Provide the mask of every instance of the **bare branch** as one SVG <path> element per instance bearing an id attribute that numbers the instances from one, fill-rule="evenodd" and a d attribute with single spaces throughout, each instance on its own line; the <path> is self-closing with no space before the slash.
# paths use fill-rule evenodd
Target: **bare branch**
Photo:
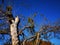
<path id="1" fill-rule="evenodd" d="M 11 33 L 6 30 L 0 30 L 0 34 L 9 34 Z"/>

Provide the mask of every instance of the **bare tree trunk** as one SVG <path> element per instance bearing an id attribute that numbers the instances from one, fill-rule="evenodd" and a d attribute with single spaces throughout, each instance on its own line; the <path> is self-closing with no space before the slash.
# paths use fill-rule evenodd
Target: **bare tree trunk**
<path id="1" fill-rule="evenodd" d="M 11 35 L 12 41 L 12 45 L 20 45 L 17 43 L 19 43 L 17 31 L 17 25 L 19 21 L 19 19 L 20 18 L 16 17 L 14 22 L 14 20 L 12 20 L 12 24 L 10 26 Z"/>
<path id="2" fill-rule="evenodd" d="M 23 42 L 23 45 L 25 45 L 27 41 L 26 42 L 26 38 Z"/>
<path id="3" fill-rule="evenodd" d="M 40 41 L 39 43 L 40 38 L 39 40 L 40 36 L 40 33 L 38 32 L 37 34 L 36 45 L 39 45 Z"/>

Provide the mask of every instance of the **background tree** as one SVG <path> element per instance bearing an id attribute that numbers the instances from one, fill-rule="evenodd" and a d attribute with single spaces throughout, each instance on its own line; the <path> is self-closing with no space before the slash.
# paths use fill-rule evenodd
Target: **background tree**
<path id="1" fill-rule="evenodd" d="M 19 28 L 17 31 L 18 31 L 18 38 L 21 38 L 22 37 L 23 39 L 19 39 L 20 42 L 20 45 L 22 45 L 22 44 L 24 45 L 25 44 L 25 45 L 28 45 L 29 42 L 30 45 L 43 45 L 45 44 L 48 45 L 48 44 L 51 45 L 51 43 L 49 41 L 50 38 L 52 38 L 52 34 L 54 37 L 60 38 L 59 35 L 60 34 L 60 23 L 59 23 L 60 21 L 58 20 L 58 21 L 56 21 L 57 23 L 55 23 L 52 25 L 52 24 L 50 24 L 49 20 L 44 15 L 41 15 L 44 20 L 44 21 L 48 21 L 48 23 L 46 24 L 45 23 L 43 25 L 40 26 L 40 29 L 38 30 L 38 32 L 34 29 L 35 27 L 34 17 L 39 16 L 36 13 L 34 13 L 33 17 L 28 17 L 28 19 L 26 20 L 27 21 L 27 25 L 25 25 L 24 27 L 22 27 L 22 29 Z M 0 10 L 0 34 L 3 35 L 0 37 L 0 39 L 4 39 L 4 36 L 6 34 L 10 35 L 10 39 L 5 43 L 5 45 L 10 44 L 11 45 L 12 43 L 11 43 L 11 40 L 12 38 L 11 39 L 10 26 L 13 23 L 11 21 L 14 20 L 14 18 L 12 13 L 11 10 L 12 11 L 12 7 L 11 6 L 8 6 L 6 7 L 6 10 L 4 10 L 2 9 Z M 26 31 L 29 32 L 29 34 L 27 32 L 28 36 L 26 34 L 24 31 Z M 22 17 L 20 19 L 20 21 L 19 24 L 21 23 L 21 19 Z M 19 25 L 16 27 L 17 28 L 18 26 L 21 26 L 21 25 Z M 45 39 L 45 41 L 42 40 Z M 31 34 L 29 35 L 29 34 Z M 39 40 L 39 39 L 41 39 Z M 25 18 L 24 18 L 25 19 Z M 31 37 L 30 36 L 31 36 Z M 47 40 L 47 41 L 46 40 Z"/>

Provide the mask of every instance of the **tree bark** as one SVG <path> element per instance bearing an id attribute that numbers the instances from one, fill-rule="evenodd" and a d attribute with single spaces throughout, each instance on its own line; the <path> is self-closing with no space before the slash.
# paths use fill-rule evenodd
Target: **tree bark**
<path id="1" fill-rule="evenodd" d="M 16 17 L 14 22 L 14 20 L 12 20 L 12 24 L 10 26 L 11 35 L 12 41 L 12 45 L 19 45 L 19 43 L 17 31 L 17 25 L 19 21 L 19 19 L 20 18 Z"/>
<path id="2" fill-rule="evenodd" d="M 39 45 L 40 41 L 39 43 L 40 39 L 39 41 L 40 35 L 39 31 L 37 34 L 36 45 Z"/>

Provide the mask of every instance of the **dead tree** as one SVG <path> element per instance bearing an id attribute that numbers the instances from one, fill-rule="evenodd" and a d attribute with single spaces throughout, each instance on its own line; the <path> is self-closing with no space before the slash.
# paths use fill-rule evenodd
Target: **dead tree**
<path id="1" fill-rule="evenodd" d="M 20 18 L 16 17 L 14 22 L 14 20 L 12 20 L 12 24 L 10 26 L 11 35 L 12 41 L 12 45 L 20 45 L 17 43 L 19 43 L 17 31 L 17 25 L 19 21 L 19 19 Z"/>

